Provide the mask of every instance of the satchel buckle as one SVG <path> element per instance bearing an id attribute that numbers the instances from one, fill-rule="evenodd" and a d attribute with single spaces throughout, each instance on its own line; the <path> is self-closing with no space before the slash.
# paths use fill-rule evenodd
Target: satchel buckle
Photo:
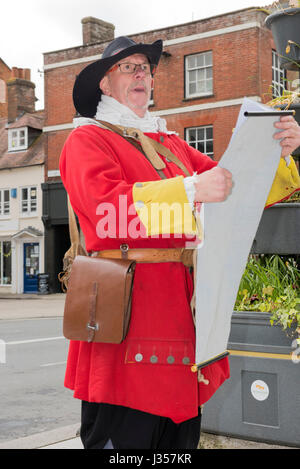
<path id="1" fill-rule="evenodd" d="M 99 327 L 98 323 L 95 323 L 94 325 L 90 323 L 87 323 L 87 329 L 90 329 L 94 331 L 98 331 L 99 329 Z"/>

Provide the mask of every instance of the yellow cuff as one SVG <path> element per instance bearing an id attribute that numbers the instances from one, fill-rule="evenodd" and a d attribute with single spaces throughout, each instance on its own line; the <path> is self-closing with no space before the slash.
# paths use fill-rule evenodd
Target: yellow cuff
<path id="1" fill-rule="evenodd" d="M 281 158 L 268 198 L 265 206 L 268 207 L 276 203 L 286 199 L 290 197 L 295 191 L 300 190 L 300 179 L 298 171 L 295 163 L 292 157 L 290 157 L 290 163 L 287 167 L 285 160 Z"/>
<path id="2" fill-rule="evenodd" d="M 142 223 L 145 227 L 148 236 L 163 234 L 175 234 L 196 235 L 200 236 L 202 233 L 202 227 L 196 226 L 196 222 L 189 202 L 186 193 L 183 181 L 183 176 L 179 176 L 174 178 L 157 181 L 153 181 L 133 184 L 133 199 L 135 208 Z"/>

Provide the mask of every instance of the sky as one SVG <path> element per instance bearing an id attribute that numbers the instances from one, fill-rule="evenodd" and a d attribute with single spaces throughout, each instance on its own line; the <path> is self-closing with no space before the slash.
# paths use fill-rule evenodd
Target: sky
<path id="1" fill-rule="evenodd" d="M 92 16 L 114 24 L 115 28 L 115 37 L 143 32 L 207 18 L 213 16 L 250 7 L 267 5 L 269 1 L 257 0 L 211 0 L 207 2 L 199 0 L 75 0 L 16 0 L 1 2 L 0 57 L 9 67 L 31 68 L 31 80 L 36 84 L 37 110 L 44 107 L 43 53 L 82 45 L 82 30 L 81 19 L 88 16 Z"/>

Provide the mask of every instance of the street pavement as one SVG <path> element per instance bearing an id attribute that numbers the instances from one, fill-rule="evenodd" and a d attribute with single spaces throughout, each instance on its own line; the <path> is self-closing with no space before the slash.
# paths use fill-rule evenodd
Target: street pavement
<path id="1" fill-rule="evenodd" d="M 64 308 L 65 294 L 36 295 L 5 295 L 0 293 L 0 325 L 2 320 L 8 321 L 12 320 L 62 317 Z M 0 440 L 0 449 L 84 449 L 78 434 L 80 422 L 64 426 L 59 426 L 55 429 L 36 433 L 35 431 L 29 432 L 27 436 L 10 440 Z M 259 442 L 242 440 L 219 435 L 214 435 L 202 433 L 199 448 L 202 449 L 294 449 L 285 446 L 271 445 Z"/>

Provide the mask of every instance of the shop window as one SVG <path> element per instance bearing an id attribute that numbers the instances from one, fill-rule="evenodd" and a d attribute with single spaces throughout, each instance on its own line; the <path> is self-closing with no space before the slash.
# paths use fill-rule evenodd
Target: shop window
<path id="1" fill-rule="evenodd" d="M 12 252 L 11 247 L 11 242 L 9 241 L 0 241 L 0 285 L 11 285 L 11 252 Z"/>

